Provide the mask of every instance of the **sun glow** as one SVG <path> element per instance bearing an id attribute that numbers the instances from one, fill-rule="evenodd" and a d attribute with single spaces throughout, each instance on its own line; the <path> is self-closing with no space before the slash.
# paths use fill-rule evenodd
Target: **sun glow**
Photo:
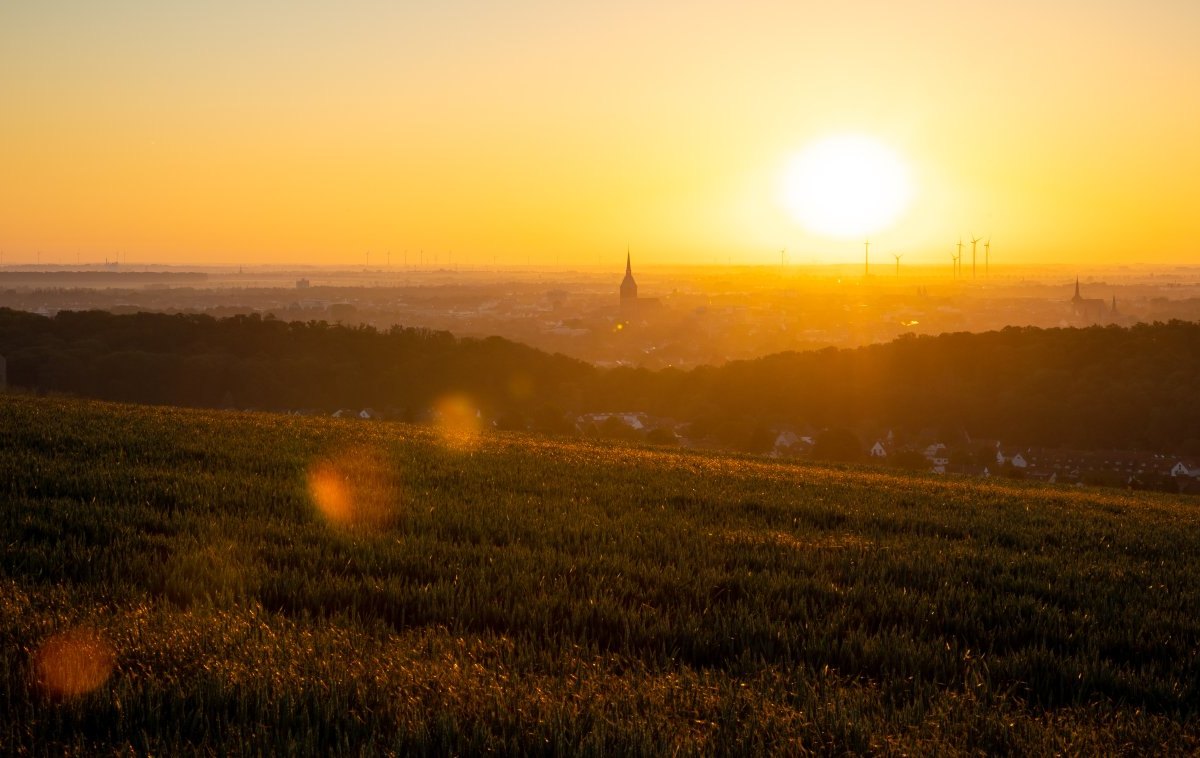
<path id="1" fill-rule="evenodd" d="M 858 135 L 837 135 L 812 143 L 789 162 L 782 179 L 781 200 L 790 215 L 811 232 L 825 236 L 841 238 L 855 237 L 880 231 L 894 224 L 908 208 L 913 192 L 909 171 L 902 159 L 888 147 L 869 137 Z"/>
<path id="2" fill-rule="evenodd" d="M 434 406 L 437 432 L 441 440 L 448 448 L 465 452 L 475 447 L 480 438 L 481 426 L 479 410 L 470 398 L 461 394 L 451 394 L 438 399 Z"/>

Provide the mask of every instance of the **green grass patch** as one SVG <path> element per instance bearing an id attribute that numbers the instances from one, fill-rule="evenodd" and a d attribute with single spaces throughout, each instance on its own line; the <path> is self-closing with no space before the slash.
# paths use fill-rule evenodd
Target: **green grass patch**
<path id="1" fill-rule="evenodd" d="M 447 446 L 432 430 L 403 425 L 111 405 L 0 395 L 0 712 L 0 753 L 96 752 L 581 753 L 1192 752 L 1199 749 L 1200 657 L 1200 511 L 1190 498 L 947 478 L 492 434 Z"/>

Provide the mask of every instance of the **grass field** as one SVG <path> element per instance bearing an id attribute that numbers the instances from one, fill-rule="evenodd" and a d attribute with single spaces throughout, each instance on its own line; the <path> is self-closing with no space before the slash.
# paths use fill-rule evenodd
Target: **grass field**
<path id="1" fill-rule="evenodd" d="M 375 423 L 108 405 L 89 402 L 0 395 L 0 753 L 123 752 L 152 753 L 685 753 L 1175 753 L 1200 751 L 1200 500 L 775 463 L 754 459 Z"/>

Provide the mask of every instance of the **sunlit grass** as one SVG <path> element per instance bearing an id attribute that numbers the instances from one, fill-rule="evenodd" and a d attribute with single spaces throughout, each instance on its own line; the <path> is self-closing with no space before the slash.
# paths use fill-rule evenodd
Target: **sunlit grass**
<path id="1" fill-rule="evenodd" d="M 442 429 L 244 414 L 225 414 L 0 396 L 5 445 L 0 454 L 0 615 L 0 752 L 595 753 L 1106 753 L 1118 749 L 1183 753 L 1196 750 L 1200 635 L 1200 518 L 1194 501 L 1184 498 L 796 465 L 750 458 L 539 439 L 477 429 L 469 449 L 447 445 Z"/>

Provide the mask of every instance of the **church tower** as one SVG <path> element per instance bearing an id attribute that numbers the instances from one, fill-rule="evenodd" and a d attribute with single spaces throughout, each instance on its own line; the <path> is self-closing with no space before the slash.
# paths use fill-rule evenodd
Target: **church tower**
<path id="1" fill-rule="evenodd" d="M 627 250 L 627 263 L 625 275 L 620 286 L 621 306 L 630 306 L 635 305 L 638 298 L 638 288 L 631 271 L 631 260 L 629 252 Z"/>

